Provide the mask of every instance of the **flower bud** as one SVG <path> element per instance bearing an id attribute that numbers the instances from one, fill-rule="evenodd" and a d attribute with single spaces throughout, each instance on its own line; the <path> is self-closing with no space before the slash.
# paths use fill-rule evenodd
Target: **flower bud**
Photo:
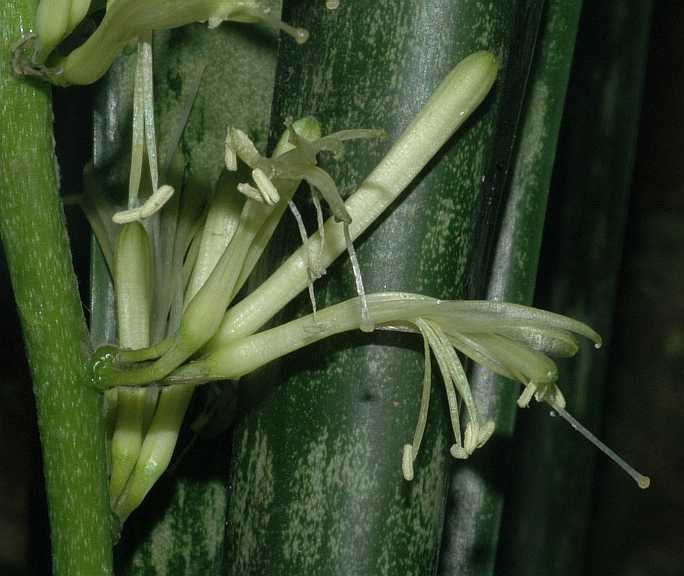
<path id="1" fill-rule="evenodd" d="M 68 33 L 71 8 L 71 0 L 41 0 L 36 12 L 36 30 L 41 47 L 40 50 L 40 60 L 44 61 L 52 50 L 61 42 Z"/>
<path id="2" fill-rule="evenodd" d="M 69 15 L 68 31 L 69 33 L 75 29 L 87 15 L 90 8 L 91 0 L 71 0 L 71 8 Z"/>
<path id="3" fill-rule="evenodd" d="M 149 238 L 143 225 L 138 222 L 133 222 L 123 226 L 118 238 L 114 260 L 114 265 L 119 343 L 122 348 L 137 349 L 149 346 L 149 330 L 152 292 L 152 252 Z"/>

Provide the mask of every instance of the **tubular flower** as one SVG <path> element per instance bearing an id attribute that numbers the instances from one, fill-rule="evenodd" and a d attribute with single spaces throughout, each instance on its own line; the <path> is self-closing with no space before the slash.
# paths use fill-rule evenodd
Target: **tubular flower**
<path id="1" fill-rule="evenodd" d="M 278 183 L 289 182 L 298 183 L 303 180 L 308 183 L 312 191 L 321 241 L 318 253 L 309 252 L 308 263 L 310 300 L 315 314 L 316 308 L 313 281 L 325 274 L 325 267 L 321 264 L 324 241 L 324 223 L 318 195 L 322 196 L 328 205 L 336 221 L 343 223 L 346 248 L 351 261 L 364 322 L 361 328 L 370 331 L 373 325 L 369 320 L 362 276 L 349 230 L 352 219 L 346 208 L 344 201 L 332 177 L 317 165 L 317 155 L 322 152 L 331 152 L 338 160 L 343 156 L 343 142 L 354 139 L 383 138 L 385 134 L 382 130 L 359 129 L 345 130 L 312 140 L 301 137 L 296 131 L 288 127 L 286 133 L 288 140 L 280 143 L 284 153 L 268 158 L 261 156 L 253 143 L 245 133 L 236 128 L 229 128 L 225 142 L 225 162 L 227 170 L 236 171 L 238 158 L 252 169 L 251 176 L 256 187 L 246 182 L 238 184 L 238 190 L 247 197 L 262 203 L 273 206 L 281 200 L 277 187 Z M 290 195 L 285 198 L 297 222 L 304 246 L 309 248 L 308 237 L 303 220 Z M 298 122 L 316 122 L 311 118 L 304 118 Z"/>
<path id="2" fill-rule="evenodd" d="M 556 410 L 563 410 L 566 402 L 556 384 L 558 372 L 552 357 L 572 357 L 579 349 L 575 334 L 581 335 L 593 341 L 597 348 L 601 345 L 601 337 L 587 325 L 567 317 L 522 305 L 485 301 L 445 301 L 408 293 L 380 293 L 367 296 L 369 318 L 378 329 L 417 332 L 423 336 L 426 359 L 420 412 L 413 443 L 405 445 L 402 468 L 407 481 L 413 477 L 413 462 L 417 456 L 426 422 L 431 382 L 430 350 L 437 361 L 445 388 L 454 437 L 450 453 L 456 458 L 466 458 L 485 443 L 494 431 L 494 422 L 482 420 L 457 351 L 495 372 L 523 384 L 523 391 L 518 402 L 520 406 L 526 406 L 532 397 L 548 404 Z M 334 334 L 360 328 L 363 322 L 357 297 L 291 322 L 229 343 L 169 375 L 168 384 L 193 383 L 239 377 L 274 359 Z M 462 401 L 465 411 L 465 426 L 461 424 L 460 405 Z"/>
<path id="3" fill-rule="evenodd" d="M 272 15 L 268 9 L 261 8 L 257 0 L 109 0 L 104 17 L 95 31 L 82 45 L 63 57 L 48 58 L 53 49 L 69 32 L 71 2 L 67 8 L 61 7 L 57 14 L 51 13 L 40 19 L 40 7 L 38 21 L 48 22 L 51 14 L 60 31 L 54 32 L 54 25 L 44 27 L 48 29 L 40 35 L 27 37 L 16 49 L 13 59 L 14 71 L 20 74 L 39 76 L 56 85 L 89 84 L 99 79 L 108 69 L 115 58 L 128 43 L 146 32 L 176 28 L 195 22 L 207 22 L 211 29 L 226 21 L 249 23 L 261 22 L 280 30 L 293 37 L 297 43 L 304 43 L 308 38 L 308 31 L 288 25 Z M 41 6 L 45 11 L 54 4 L 67 4 L 66 0 L 43 0 Z M 74 19 L 84 11 L 74 10 Z M 73 0 L 76 5 L 82 2 Z"/>

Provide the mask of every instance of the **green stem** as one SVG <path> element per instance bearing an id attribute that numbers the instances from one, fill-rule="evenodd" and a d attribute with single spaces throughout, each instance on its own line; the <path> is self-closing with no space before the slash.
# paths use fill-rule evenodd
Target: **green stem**
<path id="1" fill-rule="evenodd" d="M 88 339 L 68 244 L 58 192 L 51 125 L 52 121 L 49 89 L 12 78 L 9 65 L 11 43 L 28 30 L 36 10 L 36 0 L 7 0 L 0 4 L 0 164 L 0 231 L 22 323 L 36 399 L 43 452 L 52 539 L 53 569 L 55 576 L 112 574 L 112 545 L 105 459 L 105 438 L 102 413 L 102 397 L 88 385 Z"/>

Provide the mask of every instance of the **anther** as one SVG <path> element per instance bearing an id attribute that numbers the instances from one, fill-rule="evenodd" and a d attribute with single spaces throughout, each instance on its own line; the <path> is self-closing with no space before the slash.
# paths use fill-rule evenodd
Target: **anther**
<path id="1" fill-rule="evenodd" d="M 530 382 L 526 384 L 524 389 L 517 401 L 518 406 L 521 408 L 526 408 L 529 404 L 537 389 L 534 383 Z"/>
<path id="2" fill-rule="evenodd" d="M 412 481 L 414 477 L 413 462 L 413 452 L 411 444 L 405 444 L 403 448 L 402 467 L 403 476 L 406 481 Z"/>
<path id="3" fill-rule="evenodd" d="M 402 466 L 405 479 L 409 481 L 413 479 L 413 463 L 419 452 L 427 421 L 431 389 L 431 366 L 430 347 L 424 326 L 424 322 L 420 318 L 416 324 L 423 337 L 424 355 L 424 371 L 420 406 L 418 420 L 414 434 L 412 445 L 405 445 L 404 450 Z M 410 464 L 407 464 L 407 453 L 411 455 Z"/>
<path id="4" fill-rule="evenodd" d="M 174 191 L 173 187 L 169 185 L 162 185 L 139 207 L 117 212 L 112 217 L 113 222 L 119 224 L 124 224 L 147 218 L 153 215 L 160 210 L 173 195 Z"/>
<path id="5" fill-rule="evenodd" d="M 479 438 L 479 434 L 478 427 L 476 422 L 471 421 L 466 424 L 464 432 L 464 448 L 465 452 L 469 455 L 473 453 L 477 447 L 477 442 Z"/>
<path id="6" fill-rule="evenodd" d="M 263 202 L 271 206 L 277 204 L 280 199 L 279 193 L 271 181 L 260 168 L 257 168 L 252 171 L 252 177 L 262 195 Z"/>
<path id="7" fill-rule="evenodd" d="M 237 171 L 237 156 L 235 151 L 232 145 L 232 140 L 230 132 L 230 128 L 228 128 L 227 134 L 225 140 L 225 150 L 224 159 L 225 165 L 227 170 L 232 171 Z"/>
<path id="8" fill-rule="evenodd" d="M 319 247 L 316 255 L 311 264 L 312 268 L 312 272 L 316 278 L 320 278 L 321 276 L 325 275 L 326 271 L 325 267 L 321 265 L 322 258 L 325 244 L 325 225 L 321 203 L 318 193 L 314 190 L 312 190 L 312 199 L 316 213 L 317 224 L 319 236 Z"/>
<path id="9" fill-rule="evenodd" d="M 480 426 L 478 439 L 477 442 L 477 448 L 481 448 L 489 439 L 492 435 L 495 429 L 495 421 L 487 421 L 484 425 Z"/>
<path id="10" fill-rule="evenodd" d="M 361 308 L 361 318 L 360 329 L 364 332 L 371 333 L 375 327 L 373 322 L 369 318 L 368 306 L 360 267 L 350 234 L 348 224 L 344 222 L 343 227 L 347 251 L 352 265 L 353 274 L 355 279 L 356 290 L 359 297 Z"/>
<path id="11" fill-rule="evenodd" d="M 242 131 L 236 128 L 230 127 L 228 130 L 228 134 L 226 137 L 226 143 L 242 161 L 252 168 L 255 168 L 261 157 L 252 140 Z"/>
<path id="12" fill-rule="evenodd" d="M 456 444 L 453 444 L 450 448 L 450 453 L 453 458 L 457 459 L 461 459 L 463 460 L 468 458 L 468 454 L 463 447 Z"/>
<path id="13" fill-rule="evenodd" d="M 311 269 L 311 253 L 308 235 L 301 215 L 294 202 L 292 200 L 287 204 L 296 221 L 302 242 L 303 247 L 305 247 L 307 252 L 307 265 L 308 287 L 309 298 L 312 306 L 314 321 L 316 321 L 317 308 L 314 287 L 313 283 L 314 279 Z"/>
<path id="14" fill-rule="evenodd" d="M 239 183 L 236 190 L 248 198 L 260 203 L 263 203 L 263 197 L 261 191 L 247 183 Z"/>

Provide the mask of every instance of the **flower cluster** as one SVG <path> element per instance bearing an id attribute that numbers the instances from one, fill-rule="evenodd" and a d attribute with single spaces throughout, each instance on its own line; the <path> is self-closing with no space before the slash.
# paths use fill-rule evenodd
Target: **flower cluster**
<path id="1" fill-rule="evenodd" d="M 276 358 L 328 336 L 348 330 L 403 330 L 423 336 L 425 364 L 419 416 L 412 442 L 404 445 L 402 472 L 411 481 L 428 416 L 433 355 L 441 372 L 453 433 L 451 456 L 462 460 L 484 445 L 494 432 L 494 422 L 481 418 L 460 354 L 524 386 L 518 404 L 526 407 L 533 397 L 567 417 L 563 395 L 556 385 L 558 374 L 552 356 L 572 356 L 579 350 L 574 334 L 585 336 L 600 346 L 600 338 L 589 326 L 556 314 L 507 303 L 442 301 L 407 293 L 366 294 L 353 242 L 389 207 L 489 93 L 499 68 L 490 52 L 476 52 L 454 68 L 377 167 L 350 197 L 343 198 L 330 174 L 318 165 L 318 155 L 327 152 L 341 160 L 343 144 L 350 140 L 382 137 L 377 130 L 344 130 L 322 137 L 319 123 L 311 117 L 289 123 L 271 157 L 262 155 L 244 130 L 228 126 L 224 153 L 225 169 L 206 205 L 185 201 L 192 197 L 191 183 L 182 177 L 183 159 L 178 151 L 180 176 L 158 168 L 154 114 L 152 32 L 199 21 L 214 27 L 225 21 L 262 22 L 291 35 L 298 42 L 307 41 L 307 32 L 281 22 L 251 0 L 109 0 L 97 29 L 85 42 L 65 56 L 54 51 L 88 14 L 91 0 L 40 0 L 36 37 L 23 42 L 15 54 L 15 71 L 39 75 L 58 85 L 91 83 L 101 77 L 125 45 L 135 42 L 138 50 L 133 108 L 131 164 L 127 207 L 116 210 L 97 197 L 97 185 L 91 186 L 84 205 L 109 263 L 117 294 L 118 347 L 108 346 L 95 353 L 94 383 L 105 391 L 113 424 L 110 493 L 113 510 L 122 522 L 139 505 L 170 462 L 183 419 L 195 386 L 216 380 L 237 379 Z M 268 280 L 237 304 L 232 302 L 251 273 L 288 206 L 297 221 L 303 244 Z M 313 283 L 342 252 L 350 255 L 358 297 L 317 311 Z M 314 311 L 311 315 L 263 331 L 261 327 L 307 286 Z M 293 198 L 302 181 L 311 189 L 319 229 L 310 237 Z M 324 220 L 321 198 L 332 217 Z M 326 7 L 335 10 L 340 2 L 327 0 Z M 149 170 L 142 170 L 146 156 Z"/>

